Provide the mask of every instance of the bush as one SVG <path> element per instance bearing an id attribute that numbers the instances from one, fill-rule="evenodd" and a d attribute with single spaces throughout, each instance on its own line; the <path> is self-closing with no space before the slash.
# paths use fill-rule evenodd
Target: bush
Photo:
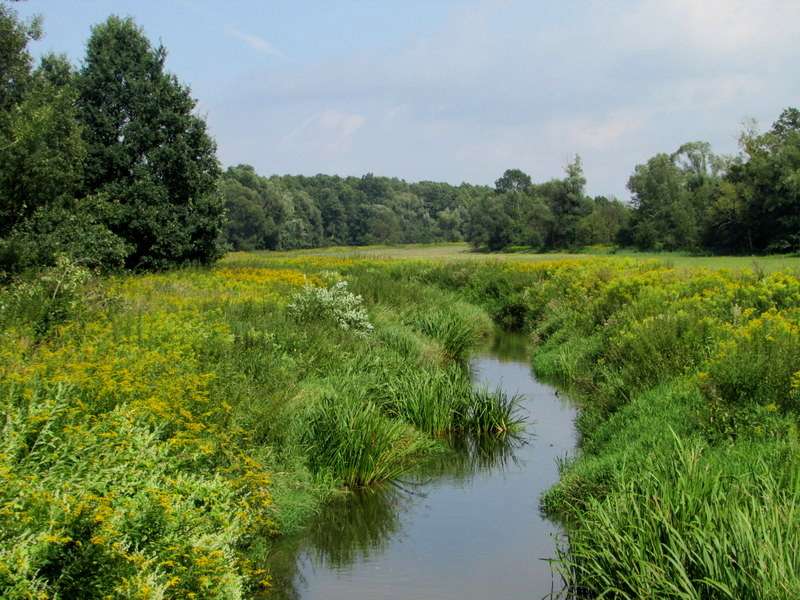
<path id="1" fill-rule="evenodd" d="M 362 296 L 348 292 L 348 281 L 340 281 L 327 288 L 310 285 L 305 286 L 301 292 L 294 295 L 291 302 L 287 307 L 289 314 L 299 323 L 307 323 L 317 321 L 328 321 L 333 323 L 339 328 L 346 331 L 351 331 L 358 335 L 364 336 L 372 332 L 373 326 L 363 305 Z"/>
<path id="2" fill-rule="evenodd" d="M 27 270 L 54 265 L 58 256 L 65 256 L 86 267 L 94 269 L 113 270 L 122 268 L 131 247 L 99 221 L 95 209 L 98 203 L 87 200 L 77 208 L 55 207 L 38 209 L 31 218 L 14 230 L 8 238 L 0 241 L 0 272 L 17 273 Z"/>
<path id="3" fill-rule="evenodd" d="M 791 411 L 800 411 L 800 328 L 795 320 L 773 310 L 747 323 L 744 327 L 734 329 L 730 338 L 723 342 L 700 376 L 702 387 L 711 402 L 721 402 L 730 407 L 741 407 L 754 403 L 774 410 Z"/>
<path id="4" fill-rule="evenodd" d="M 35 335 L 40 336 L 45 334 L 54 326 L 65 321 L 76 314 L 84 299 L 82 290 L 90 277 L 90 272 L 65 256 L 59 256 L 54 267 L 44 270 L 34 278 L 20 281 L 0 293 L 0 325 L 26 323 L 32 326 Z"/>

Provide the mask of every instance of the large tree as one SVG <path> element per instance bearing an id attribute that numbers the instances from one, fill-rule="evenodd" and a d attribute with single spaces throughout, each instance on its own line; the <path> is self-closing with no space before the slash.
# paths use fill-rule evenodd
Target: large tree
<path id="1" fill-rule="evenodd" d="M 110 199 L 109 228 L 134 247 L 127 261 L 129 267 L 158 268 L 188 262 L 207 262 L 219 257 L 224 211 L 216 186 L 220 172 L 214 142 L 208 134 L 204 120 L 193 113 L 195 102 L 188 88 L 165 70 L 166 51 L 163 46 L 153 47 L 143 32 L 131 19 L 112 16 L 105 22 L 94 27 L 87 45 L 86 58 L 78 79 L 79 105 L 88 152 L 85 174 L 85 193 L 101 192 Z"/>
<path id="2" fill-rule="evenodd" d="M 49 56 L 44 58 L 40 67 L 28 77 L 26 93 L 4 116 L 4 126 L 0 131 L 0 235 L 4 235 L 33 214 L 36 210 L 71 203 L 81 184 L 86 148 L 81 136 L 81 129 L 76 117 L 76 94 L 71 82 L 71 69 L 68 62 L 62 57 Z"/>
<path id="3" fill-rule="evenodd" d="M 671 250 L 696 246 L 700 229 L 699 215 L 693 203 L 687 185 L 686 173 L 675 162 L 671 156 L 663 153 L 650 158 L 645 164 L 637 165 L 633 175 L 629 178 L 628 187 L 632 194 L 634 211 L 631 223 L 632 240 L 640 249 Z"/>
<path id="4" fill-rule="evenodd" d="M 27 22 L 21 20 L 13 9 L 0 0 L 0 115 L 9 110 L 12 106 L 20 101 L 29 81 L 33 60 L 27 48 L 28 41 L 38 39 L 41 35 L 41 22 L 39 17 Z"/>
<path id="5" fill-rule="evenodd" d="M 800 250 L 800 109 L 788 108 L 782 112 L 770 131 L 760 135 L 750 132 L 743 134 L 741 141 L 744 155 L 742 160 L 731 168 L 729 180 L 734 184 L 739 202 L 733 201 L 734 206 L 740 206 L 742 202 L 746 203 L 745 224 L 747 250 L 788 252 Z"/>

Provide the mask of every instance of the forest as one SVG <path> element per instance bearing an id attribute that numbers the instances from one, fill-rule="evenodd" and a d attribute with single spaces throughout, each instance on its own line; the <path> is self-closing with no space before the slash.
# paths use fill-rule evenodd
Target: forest
<path id="1" fill-rule="evenodd" d="M 319 175 L 259 177 L 251 167 L 242 164 L 224 171 L 221 189 L 228 210 L 227 239 L 234 249 L 286 249 L 335 245 L 422 243 L 463 240 L 477 249 L 495 251 L 521 247 L 538 251 L 573 250 L 592 245 L 610 245 L 656 251 L 680 250 L 707 253 L 788 253 L 800 249 L 800 219 L 796 208 L 800 192 L 796 174 L 800 161 L 800 111 L 788 107 L 765 134 L 751 129 L 741 133 L 739 156 L 716 156 L 707 142 L 688 142 L 670 154 L 661 153 L 636 166 L 627 183 L 632 202 L 587 194 L 580 156 L 565 167 L 565 177 L 535 184 L 522 169 L 507 169 L 492 187 L 463 184 L 455 186 L 439 182 L 410 182 L 368 174 L 360 178 Z"/>

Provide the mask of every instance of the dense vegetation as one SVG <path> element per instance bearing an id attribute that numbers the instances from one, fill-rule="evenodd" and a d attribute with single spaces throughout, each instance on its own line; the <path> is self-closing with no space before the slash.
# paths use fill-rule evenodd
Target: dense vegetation
<path id="1" fill-rule="evenodd" d="M 87 270 L 63 260 L 37 278 L 0 291 L 0 595 L 4 598 L 57 597 L 239 598 L 269 584 L 269 564 L 265 558 L 275 536 L 292 531 L 340 486 L 360 486 L 392 479 L 421 462 L 450 450 L 450 439 L 501 438 L 517 427 L 514 398 L 473 388 L 464 361 L 473 346 L 491 333 L 492 323 L 484 311 L 449 292 L 427 285 L 398 281 L 377 265 L 334 259 L 262 259 L 241 255 L 226 259 L 217 269 L 191 269 L 162 274 L 91 279 Z"/>
<path id="2" fill-rule="evenodd" d="M 744 132 L 739 157 L 717 157 L 706 143 L 694 142 L 637 166 L 628 183 L 634 205 L 588 195 L 577 156 L 562 178 L 536 184 L 521 170 L 507 170 L 492 187 L 404 181 L 379 177 L 262 177 L 246 165 L 220 171 L 214 147 L 187 87 L 165 70 L 165 49 L 153 46 L 132 20 L 113 17 L 93 29 L 79 70 L 61 56 L 46 56 L 35 66 L 26 45 L 42 33 L 39 21 L 22 22 L 6 2 L 0 4 L 0 305 L 0 597 L 240 598 L 269 585 L 268 551 L 275 536 L 297 529 L 335 490 L 389 481 L 467 437 L 502 438 L 517 427 L 514 399 L 470 386 L 466 357 L 495 324 L 531 334 L 537 373 L 558 380 L 582 399 L 582 455 L 563 465 L 562 481 L 541 500 L 544 509 L 564 520 L 571 535 L 559 566 L 575 592 L 589 597 L 776 598 L 800 596 L 798 405 L 800 398 L 800 281 L 794 274 L 675 269 L 660 263 L 610 258 L 568 262 L 418 262 L 233 254 L 211 268 L 226 249 L 292 249 L 326 245 L 466 240 L 481 249 L 562 249 L 594 244 L 734 252 L 794 252 L 800 245 L 800 110 L 786 109 L 767 133 Z M 162 272 L 97 276 L 94 269 Z"/>
<path id="3" fill-rule="evenodd" d="M 195 103 L 186 87 L 164 69 L 166 50 L 152 45 L 132 20 L 112 17 L 92 30 L 82 68 L 76 70 L 63 56 L 47 55 L 35 69 L 26 43 L 42 34 L 39 22 L 22 23 L 8 4 L 0 3 L 0 225 L 0 274 L 20 272 L 32 267 L 52 265 L 60 254 L 91 267 L 163 268 L 184 263 L 207 263 L 221 256 L 224 209 L 217 188 L 219 169 L 214 141 L 207 135 L 204 121 L 193 114 Z"/>
<path id="4" fill-rule="evenodd" d="M 564 382 L 581 401 L 582 455 L 563 466 L 561 482 L 542 499 L 544 509 L 565 521 L 571 538 L 559 566 L 572 587 L 589 597 L 788 598 L 800 592 L 798 505 L 798 375 L 800 367 L 800 280 L 790 274 L 677 269 L 660 263 L 618 258 L 527 262 L 503 261 L 438 262 L 233 254 L 216 268 L 98 279 L 66 260 L 31 281 L 5 288 L 0 299 L 0 400 L 5 418 L 0 456 L 0 584 L 3 596 L 69 595 L 78 587 L 88 596 L 240 597 L 269 582 L 268 551 L 276 536 L 296 530 L 340 485 L 363 485 L 390 479 L 447 449 L 452 435 L 503 436 L 515 426 L 513 399 L 472 389 L 462 362 L 476 342 L 496 325 L 528 332 L 536 348 L 536 373 Z"/>
<path id="5" fill-rule="evenodd" d="M 579 157 L 567 166 L 564 178 L 536 184 L 520 169 L 508 169 L 493 187 L 424 182 L 412 184 L 384 177 L 287 176 L 259 177 L 250 166 L 231 167 L 223 176 L 222 190 L 229 211 L 228 240 L 235 249 L 284 249 L 325 246 L 466 240 L 475 248 L 495 251 L 517 247 L 538 250 L 576 249 L 586 246 L 613 244 L 647 250 L 680 250 L 733 253 L 796 252 L 800 247 L 800 176 L 800 110 L 787 108 L 766 134 L 748 130 L 740 138 L 741 152 L 737 157 L 716 156 L 707 142 L 687 142 L 671 154 L 659 154 L 636 167 L 628 182 L 633 205 L 600 196 L 592 198 L 585 193 L 586 182 Z"/>
<path id="6" fill-rule="evenodd" d="M 553 248 L 573 248 L 586 245 L 614 243 L 629 218 L 630 208 L 615 199 L 586 197 L 584 189 L 585 184 L 580 159 L 567 166 L 567 177 L 537 185 L 532 184 L 529 176 L 518 170 L 509 170 L 498 180 L 495 188 L 465 184 L 457 186 L 435 182 L 407 183 L 399 179 L 366 175 L 360 178 L 319 175 L 311 177 L 297 176 L 260 177 L 252 167 L 244 165 L 229 168 L 223 175 L 221 187 L 228 211 L 227 237 L 232 247 L 239 250 L 304 248 L 337 245 L 349 245 L 447 242 L 466 240 L 477 248 L 500 250 L 513 246 L 538 249 Z"/>

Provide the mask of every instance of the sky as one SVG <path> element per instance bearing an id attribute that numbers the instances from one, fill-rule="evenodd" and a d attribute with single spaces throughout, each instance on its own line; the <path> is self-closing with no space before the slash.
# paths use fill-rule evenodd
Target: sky
<path id="1" fill-rule="evenodd" d="M 252 164 L 260 174 L 317 174 L 361 175 L 368 172 L 407 179 L 492 184 L 507 168 L 521 168 L 537 182 L 563 176 L 563 168 L 577 153 L 583 160 L 589 194 L 627 198 L 626 182 L 634 167 L 658 152 L 672 152 L 686 141 L 709 140 L 717 153 L 735 153 L 743 121 L 753 119 L 765 130 L 786 106 L 800 106 L 800 82 L 796 67 L 800 49 L 800 3 L 796 0 L 518 0 L 28 0 L 14 6 L 23 17 L 39 13 L 44 19 L 45 38 L 32 44 L 32 53 L 64 52 L 79 66 L 92 25 L 114 14 L 133 17 L 154 43 L 162 42 L 168 51 L 167 68 L 189 86 L 217 142 L 222 165 Z"/>

